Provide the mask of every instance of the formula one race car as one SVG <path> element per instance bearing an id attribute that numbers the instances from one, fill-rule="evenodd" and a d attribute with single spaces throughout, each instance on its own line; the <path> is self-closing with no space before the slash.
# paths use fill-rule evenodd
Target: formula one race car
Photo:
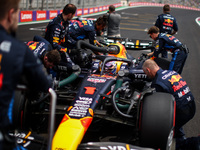
<path id="1" fill-rule="evenodd" d="M 11 134 L 21 138 L 23 142 L 23 146 L 29 149 L 36 149 L 35 145 L 39 145 L 40 149 L 65 150 L 77 150 L 89 149 L 93 150 L 112 149 L 128 150 L 133 149 L 157 149 L 168 150 L 172 145 L 173 133 L 175 122 L 175 101 L 173 96 L 167 93 L 161 93 L 157 92 L 148 85 L 152 82 L 144 73 L 141 66 L 146 57 L 145 55 L 141 55 L 140 59 L 130 59 L 124 46 L 119 43 L 111 44 L 106 47 L 96 47 L 83 41 L 79 41 L 77 46 L 77 50 L 88 49 L 101 55 L 94 55 L 88 59 L 83 59 L 89 61 L 93 60 L 90 67 L 87 66 L 87 72 L 82 66 L 81 71 L 74 71 L 79 73 L 73 76 L 58 82 L 54 87 L 55 92 L 57 95 L 57 104 L 54 110 L 50 109 L 49 94 L 41 94 L 37 100 L 27 100 L 23 93 L 18 91 L 18 97 L 15 98 L 14 110 L 15 118 L 15 123 L 21 130 L 29 129 L 38 133 L 44 133 L 40 128 L 47 129 L 49 123 L 45 121 L 50 112 L 55 111 L 56 116 L 55 120 L 50 119 L 51 123 L 56 125 L 56 130 L 53 134 L 53 139 L 51 139 L 52 131 L 48 142 L 40 139 L 28 138 L 34 136 L 31 132 L 25 133 L 23 137 L 21 133 L 17 134 Z M 58 117 L 60 114 L 62 117 L 59 121 Z M 35 144 L 33 148 L 33 143 Z"/>

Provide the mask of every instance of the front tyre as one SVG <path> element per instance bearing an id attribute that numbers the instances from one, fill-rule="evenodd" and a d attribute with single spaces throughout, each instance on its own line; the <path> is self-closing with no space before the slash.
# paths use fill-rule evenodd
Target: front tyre
<path id="1" fill-rule="evenodd" d="M 174 123 L 175 119 L 175 102 L 174 98 L 171 94 L 165 93 L 157 92 L 150 95 L 145 96 L 141 105 L 141 112 L 140 117 L 141 115 L 140 122 L 140 142 L 141 146 L 154 148 L 157 149 L 166 150 L 170 149 L 170 148 L 172 144 Z"/>

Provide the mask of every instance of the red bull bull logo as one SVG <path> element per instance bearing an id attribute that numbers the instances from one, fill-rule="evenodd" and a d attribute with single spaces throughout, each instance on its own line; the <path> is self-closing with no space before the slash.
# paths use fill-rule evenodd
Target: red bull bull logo
<path id="1" fill-rule="evenodd" d="M 179 82 L 179 81 L 182 77 L 179 75 L 173 75 L 170 77 L 172 78 L 167 81 L 171 82 L 172 86 L 175 82 Z"/>
<path id="2" fill-rule="evenodd" d="M 81 22 L 85 25 L 89 25 L 87 23 L 87 21 L 83 21 Z"/>
<path id="3" fill-rule="evenodd" d="M 164 19 L 164 22 L 167 23 L 173 24 L 173 20 L 169 19 Z"/>
<path id="4" fill-rule="evenodd" d="M 169 19 L 164 19 L 163 25 L 169 26 L 172 27 L 173 25 L 173 20 Z"/>
<path id="5" fill-rule="evenodd" d="M 32 50 L 35 50 L 37 45 L 37 43 L 33 43 L 33 44 L 28 47 Z"/>

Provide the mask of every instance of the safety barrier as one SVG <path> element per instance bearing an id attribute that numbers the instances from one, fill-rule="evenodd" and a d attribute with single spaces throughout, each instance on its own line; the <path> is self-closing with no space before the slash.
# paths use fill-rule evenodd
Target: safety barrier
<path id="1" fill-rule="evenodd" d="M 36 21 L 47 20 L 55 18 L 58 14 L 62 13 L 62 10 L 39 10 L 37 11 L 20 11 L 19 18 L 19 22 L 25 22 Z M 107 11 L 109 6 L 110 5 L 107 5 L 103 6 L 89 8 L 77 9 L 75 16 L 79 16 L 84 15 L 96 13 L 104 11 Z M 115 3 L 117 4 L 112 4 L 117 8 L 122 6 L 122 4 L 120 3 Z"/>
<path id="2" fill-rule="evenodd" d="M 55 18 L 58 14 L 62 13 L 62 10 L 40 10 L 36 11 L 20 11 L 19 17 L 19 21 L 20 23 L 27 22 L 38 21 L 47 20 Z M 79 16 L 91 14 L 97 13 L 105 11 L 109 10 L 108 9 L 109 5 L 104 5 L 106 6 L 101 6 L 97 7 L 87 8 L 77 9 L 75 16 Z M 130 1 L 129 6 L 156 6 L 163 7 L 164 4 L 158 3 L 140 2 L 131 2 Z M 192 10 L 200 11 L 200 9 L 198 8 L 189 7 L 185 6 L 179 5 L 170 4 L 170 7 L 175 8 L 187 9 Z M 123 4 L 121 3 L 117 3 L 113 4 L 117 9 L 123 6 Z"/>

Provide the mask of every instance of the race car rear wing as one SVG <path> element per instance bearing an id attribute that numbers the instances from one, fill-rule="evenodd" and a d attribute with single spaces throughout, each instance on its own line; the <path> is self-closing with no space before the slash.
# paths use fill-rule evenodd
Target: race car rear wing
<path id="1" fill-rule="evenodd" d="M 152 41 L 148 40 L 146 40 L 132 39 L 121 37 L 110 37 L 104 36 L 104 38 L 99 41 L 100 43 L 104 45 L 108 45 L 112 43 L 116 43 L 119 42 L 124 45 L 127 50 L 141 50 L 150 49 L 154 48 L 153 43 Z"/>

